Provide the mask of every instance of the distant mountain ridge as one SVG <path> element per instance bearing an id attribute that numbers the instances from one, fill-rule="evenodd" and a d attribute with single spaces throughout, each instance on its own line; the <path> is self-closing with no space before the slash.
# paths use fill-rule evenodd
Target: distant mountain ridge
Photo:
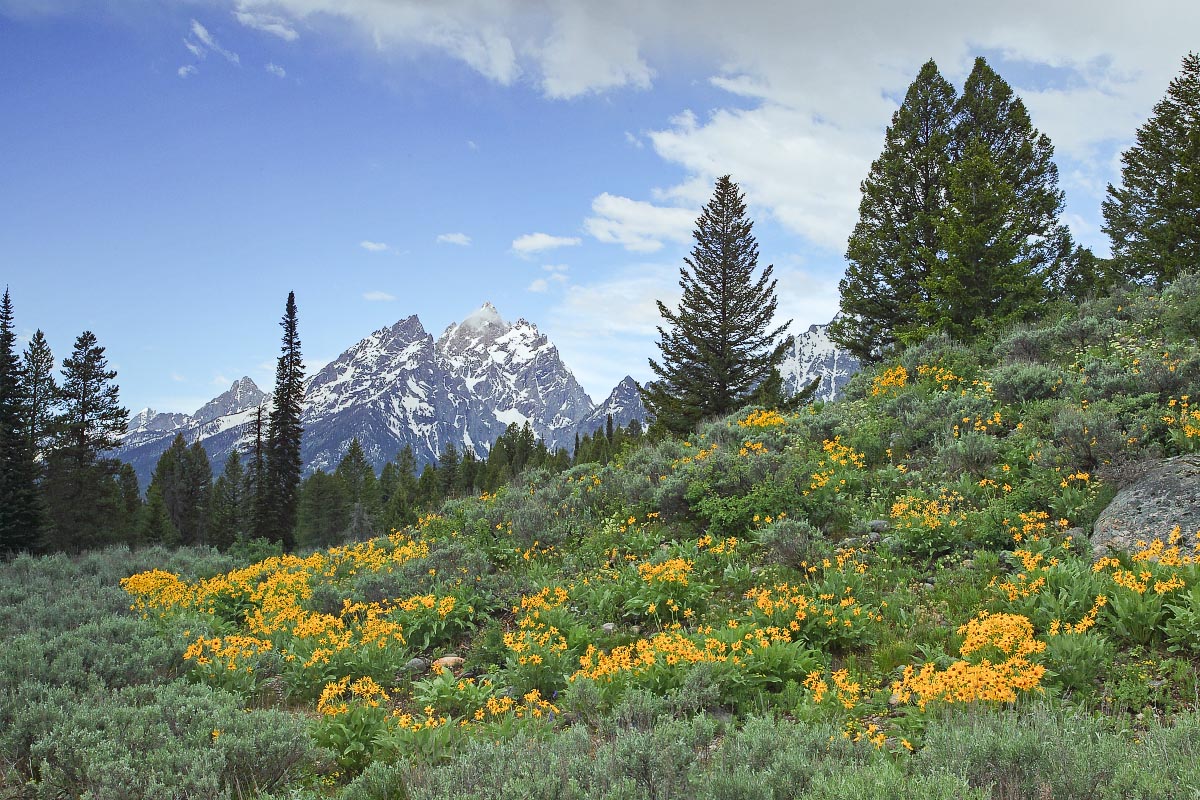
<path id="1" fill-rule="evenodd" d="M 524 318 L 508 324 L 491 303 L 486 303 L 461 322 L 449 325 L 435 341 L 415 314 L 371 333 L 313 374 L 307 382 L 302 423 L 305 430 L 301 453 L 306 472 L 334 469 L 356 436 L 377 471 L 406 446 L 412 447 L 418 466 L 434 462 L 449 444 L 483 457 L 509 424 L 529 425 L 550 448 L 572 448 L 576 435 L 590 434 L 604 427 L 610 414 L 615 425 L 624 426 L 633 420 L 648 422 L 636 381 L 627 375 L 600 404 L 594 403 L 548 338 Z M 234 449 L 245 453 L 253 446 L 255 417 L 261 407 L 264 421 L 270 410 L 270 397 L 246 376 L 192 414 L 159 414 L 147 409 L 134 416 L 116 456 L 133 464 L 143 488 L 147 485 L 157 460 L 177 434 L 203 443 L 217 472 Z M 794 391 L 821 374 L 820 398 L 835 397 L 858 363 L 830 343 L 822 325 L 815 325 L 797 338 L 781 369 L 786 387 Z"/>

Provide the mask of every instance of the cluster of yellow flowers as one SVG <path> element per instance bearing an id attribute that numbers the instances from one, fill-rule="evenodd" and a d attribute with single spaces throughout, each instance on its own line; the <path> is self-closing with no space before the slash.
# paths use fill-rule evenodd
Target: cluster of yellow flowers
<path id="1" fill-rule="evenodd" d="M 240 669 L 250 672 L 255 659 L 261 653 L 272 649 L 272 642 L 255 637 L 234 635 L 223 637 L 216 637 L 208 639 L 201 637 L 192 642 L 186 649 L 183 656 L 184 661 L 194 661 L 197 667 L 211 666 L 218 670 L 236 671 Z"/>
<path id="2" fill-rule="evenodd" d="M 890 512 L 892 523 L 896 528 L 904 530 L 934 530 L 943 526 L 956 527 L 967 518 L 965 512 L 958 510 L 964 498 L 960 494 L 943 488 L 937 499 L 928 499 L 913 495 L 902 495 L 893 502 Z"/>
<path id="3" fill-rule="evenodd" d="M 1045 673 L 1044 667 L 1031 661 L 1028 657 L 1045 649 L 1045 642 L 1034 639 L 1032 625 L 1026 617 L 1012 614 L 983 614 L 958 630 L 966 636 L 960 654 L 965 657 L 974 653 L 997 651 L 1007 657 L 996 662 L 984 657 L 977 664 L 966 660 L 959 660 L 942 672 L 927 662 L 918 673 L 911 665 L 904 667 L 901 679 L 892 684 L 893 694 L 900 703 L 908 702 L 915 697 L 918 706 L 923 712 L 929 702 L 964 703 L 979 701 L 1015 702 L 1018 691 L 1040 690 L 1039 684 Z"/>
<path id="4" fill-rule="evenodd" d="M 659 663 L 674 667 L 704 662 L 717 662 L 725 660 L 725 643 L 715 638 L 708 638 L 702 646 L 679 630 L 661 631 L 648 639 L 640 639 L 629 645 L 617 646 L 607 653 L 590 644 L 580 660 L 580 669 L 569 678 L 572 682 L 582 677 L 597 680 L 611 680 L 623 674 L 640 675 Z"/>
<path id="5" fill-rule="evenodd" d="M 317 712 L 327 716 L 335 716 L 348 713 L 350 701 L 357 701 L 370 708 L 378 708 L 383 703 L 388 703 L 391 699 L 388 693 L 371 677 L 365 676 L 352 680 L 348 675 L 325 685 L 317 704 Z"/>
<path id="6" fill-rule="evenodd" d="M 530 718 L 539 718 L 559 713 L 559 707 L 542 698 L 538 689 L 533 689 L 522 697 L 520 702 L 509 696 L 488 698 L 485 704 L 474 712 L 470 719 L 483 724 L 510 715 L 517 719 Z"/>
<path id="7" fill-rule="evenodd" d="M 1196 440 L 1200 442 L 1200 407 L 1193 408 L 1190 403 L 1190 395 L 1184 394 L 1177 399 L 1173 397 L 1167 402 L 1171 412 L 1160 418 L 1172 428 L 1176 428 L 1186 441 Z"/>
<path id="8" fill-rule="evenodd" d="M 768 452 L 767 448 L 760 442 L 745 441 L 739 451 L 739 456 L 744 457 L 752 455 L 762 455 Z"/>
<path id="9" fill-rule="evenodd" d="M 717 539 L 708 534 L 704 534 L 697 541 L 697 548 L 702 551 L 706 550 L 717 555 L 731 555 L 735 553 L 741 541 L 736 537 L 731 536 Z"/>
<path id="10" fill-rule="evenodd" d="M 879 396 L 886 395 L 906 386 L 908 379 L 908 372 L 901 364 L 880 372 L 872 381 L 872 396 Z"/>
<path id="11" fill-rule="evenodd" d="M 841 707 L 846 710 L 853 710 L 863 696 L 863 689 L 860 683 L 851 680 L 847 669 L 839 669 L 833 671 L 830 676 L 834 686 L 834 696 Z M 829 683 L 824 679 L 824 673 L 820 671 L 813 671 L 808 674 L 802 684 L 810 691 L 810 697 L 815 704 L 821 704 L 830 691 Z"/>
<path id="12" fill-rule="evenodd" d="M 764 428 L 781 426 L 786 425 L 786 420 L 778 411 L 770 410 L 757 410 L 750 413 L 746 418 L 739 420 L 737 424 L 741 427 L 745 428 L 749 427 Z"/>
<path id="13" fill-rule="evenodd" d="M 544 664 L 548 656 L 556 656 L 566 651 L 568 646 L 565 638 L 556 626 L 548 624 L 541 615 L 544 611 L 561 607 L 570 598 L 568 589 L 559 586 L 544 588 L 532 595 L 523 595 L 518 606 L 512 610 L 518 615 L 517 630 L 504 633 L 502 638 L 505 646 L 516 655 L 518 664 L 522 666 L 536 666 Z"/>
<path id="14" fill-rule="evenodd" d="M 923 365 L 918 366 L 917 371 L 919 377 L 939 386 L 944 391 L 948 391 L 952 384 L 957 384 L 961 382 L 962 378 L 947 368 L 935 365 Z"/>
<path id="15" fill-rule="evenodd" d="M 694 456 L 686 456 L 673 460 L 671 466 L 673 469 L 687 464 L 702 462 L 714 454 L 718 449 L 718 444 L 715 442 L 706 448 L 702 448 L 697 451 Z M 691 443 L 685 442 L 684 447 L 691 447 Z"/>
<path id="16" fill-rule="evenodd" d="M 649 584 L 657 584 L 674 583 L 686 587 L 695 563 L 691 560 L 675 557 L 660 563 L 642 563 L 637 565 L 637 569 L 643 581 Z"/>

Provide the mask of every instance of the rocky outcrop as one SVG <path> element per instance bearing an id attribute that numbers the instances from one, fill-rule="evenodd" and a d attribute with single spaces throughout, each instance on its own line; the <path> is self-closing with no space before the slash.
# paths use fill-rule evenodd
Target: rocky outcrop
<path id="1" fill-rule="evenodd" d="M 1094 558 L 1098 559 L 1113 551 L 1136 549 L 1136 542 L 1159 538 L 1164 540 L 1179 525 L 1187 543 L 1194 542 L 1193 536 L 1200 530 L 1200 455 L 1187 455 L 1168 459 L 1151 468 L 1138 480 L 1120 491 L 1097 519 L 1091 541 Z"/>

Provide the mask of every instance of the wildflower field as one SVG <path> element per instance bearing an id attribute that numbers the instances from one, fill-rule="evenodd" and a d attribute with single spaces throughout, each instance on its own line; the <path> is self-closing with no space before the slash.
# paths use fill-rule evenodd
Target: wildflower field
<path id="1" fill-rule="evenodd" d="M 0 570 L 5 648 L 0 654 L 0 797 L 605 797 L 1200 798 L 1200 531 L 1176 529 L 1096 560 L 1088 540 L 1095 518 L 1139 464 L 1200 449 L 1195 407 L 1200 371 L 1192 278 L 1158 294 L 1143 289 L 1083 304 L 1052 325 L 1004 330 L 976 350 L 935 338 L 854 379 L 844 400 L 786 411 L 752 408 L 705 425 L 688 439 L 663 438 L 625 451 L 613 463 L 528 473 L 495 494 L 450 503 L 391 535 L 312 552 L 284 553 L 246 542 L 227 554 L 196 550 L 106 551 L 78 559 L 21 557 Z"/>

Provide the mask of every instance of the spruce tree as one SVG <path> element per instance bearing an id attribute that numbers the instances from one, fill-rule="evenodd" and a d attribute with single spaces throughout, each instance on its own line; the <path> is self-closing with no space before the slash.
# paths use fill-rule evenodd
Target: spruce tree
<path id="1" fill-rule="evenodd" d="M 269 539 L 266 494 L 266 454 L 264 408 L 262 404 L 256 408 L 252 424 L 253 438 L 250 453 L 250 464 L 244 475 L 244 494 L 248 505 L 247 520 L 252 539 Z"/>
<path id="2" fill-rule="evenodd" d="M 981 144 L 986 149 L 1000 179 L 1012 188 L 1012 206 L 995 213 L 1008 215 L 1006 220 L 980 220 L 985 227 L 1008 226 L 1021 245 L 1011 256 L 1009 265 L 996 265 L 1006 270 L 1018 264 L 1032 276 L 1026 284 L 1027 294 L 1022 298 L 1027 316 L 1062 283 L 1071 266 L 1070 259 L 1074 247 L 1067 228 L 1060 220 L 1064 205 L 1064 194 L 1058 185 L 1058 169 L 1053 160 L 1054 149 L 1048 137 L 1034 128 L 1023 102 L 983 58 L 978 57 L 955 106 L 953 160 L 957 166 L 974 155 Z"/>
<path id="3" fill-rule="evenodd" d="M 862 183 L 859 219 L 848 241 L 846 276 L 840 281 L 841 312 L 828 329 L 832 338 L 864 363 L 876 360 L 921 328 L 917 311 L 926 298 L 925 283 L 942 248 L 937 227 L 946 203 L 956 92 L 931 59 L 922 67 L 886 131 L 884 148 Z"/>
<path id="4" fill-rule="evenodd" d="M 298 516 L 297 539 L 306 546 L 320 547 L 334 545 L 344 540 L 351 521 L 352 509 L 343 482 L 336 476 L 317 470 L 300 485 L 298 493 Z"/>
<path id="5" fill-rule="evenodd" d="M 301 453 L 302 434 L 301 415 L 304 396 L 304 377 L 294 293 L 290 291 L 281 323 L 283 330 L 281 354 L 278 360 L 273 408 L 270 413 L 265 448 L 264 532 L 269 540 L 282 543 L 289 550 L 294 548 L 297 511 L 297 495 L 302 468 Z"/>
<path id="6" fill-rule="evenodd" d="M 139 528 L 143 503 L 140 494 L 140 487 L 136 473 L 132 465 L 127 463 L 120 463 L 116 479 L 120 501 L 119 507 L 120 515 L 116 528 L 119 532 L 120 540 L 130 543 L 136 543 L 139 537 Z"/>
<path id="7" fill-rule="evenodd" d="M 55 364 L 53 355 L 43 332 L 39 328 L 32 337 L 22 357 L 22 386 L 25 403 L 25 434 L 28 446 L 40 468 L 43 464 L 53 440 L 55 414 L 59 397 L 58 387 L 53 374 Z"/>
<path id="8" fill-rule="evenodd" d="M 26 420 L 29 410 L 22 381 L 21 363 L 17 354 L 13 307 L 7 287 L 0 303 L 0 557 L 10 553 L 32 550 L 36 544 L 40 521 L 40 510 L 36 488 L 36 469 L 33 452 L 26 434 Z"/>
<path id="9" fill-rule="evenodd" d="M 378 484 L 373 467 L 367 459 L 358 439 L 354 437 L 334 473 L 342 483 L 351 509 L 350 513 L 349 536 L 355 539 L 364 539 L 374 534 L 376 519 L 379 515 Z"/>
<path id="10" fill-rule="evenodd" d="M 1015 193 L 993 162 L 988 149 L 982 142 L 977 141 L 967 148 L 952 171 L 949 182 L 949 202 L 937 226 L 944 253 L 925 283 L 930 300 L 921 305 L 920 312 L 931 331 L 940 330 L 959 340 L 968 341 L 980 332 L 989 321 L 1003 322 L 1024 315 L 1028 299 L 1040 297 L 1042 287 L 1027 261 L 1020 258 L 1025 238 L 1015 221 Z"/>
<path id="11" fill-rule="evenodd" d="M 223 471 L 214 484 L 209 505 L 208 524 L 209 541 L 215 547 L 223 551 L 228 549 L 237 541 L 244 538 L 247 532 L 248 505 L 247 500 L 245 476 L 240 455 L 235 450 L 227 457 Z"/>
<path id="12" fill-rule="evenodd" d="M 53 549 L 80 550 L 106 544 L 113 538 L 112 520 L 118 517 L 119 492 L 113 479 L 120 463 L 105 455 L 119 445 L 121 436 L 127 429 L 128 411 L 119 404 L 119 387 L 111 381 L 117 376 L 115 370 L 109 370 L 104 351 L 91 331 L 86 331 L 77 337 L 72 353 L 63 363 L 61 387 L 59 393 L 61 412 L 54 420 L 55 437 L 42 484 L 47 524 L 47 542 Z"/>
<path id="13" fill-rule="evenodd" d="M 1193 52 L 1184 57 L 1180 74 L 1170 82 L 1165 97 L 1154 107 L 1152 117 L 1136 131 L 1136 142 L 1122 154 L 1122 185 L 1118 188 L 1109 185 L 1102 209 L 1105 220 L 1104 232 L 1111 238 L 1113 258 L 1122 274 L 1135 281 L 1153 283 L 1157 288 L 1175 279 L 1182 271 L 1196 269 L 1200 262 L 1200 90 L 1200 54 Z"/>
<path id="14" fill-rule="evenodd" d="M 665 326 L 659 326 L 661 361 L 648 361 L 658 379 L 642 388 L 642 399 L 660 426 L 684 434 L 706 417 L 729 413 L 745 404 L 756 388 L 782 360 L 789 340 L 783 337 L 787 324 L 772 328 L 777 302 L 771 265 L 757 275 L 758 245 L 752 233 L 752 222 L 747 218 L 744 196 L 727 174 L 717 180 L 714 195 L 699 217 L 693 236 L 696 242 L 680 273 L 681 299 L 676 312 L 656 301 Z"/>

